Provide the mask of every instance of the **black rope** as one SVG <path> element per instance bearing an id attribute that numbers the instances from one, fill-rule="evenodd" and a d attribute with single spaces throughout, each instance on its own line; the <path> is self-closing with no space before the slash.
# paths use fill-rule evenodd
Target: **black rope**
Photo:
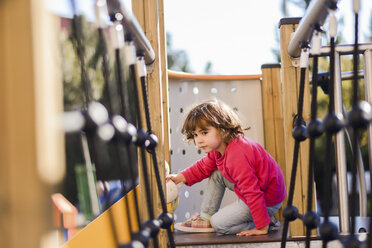
<path id="1" fill-rule="evenodd" d="M 324 189 L 324 207 L 323 211 L 324 221 L 320 226 L 320 235 L 322 239 L 322 245 L 324 248 L 327 247 L 328 242 L 337 238 L 338 234 L 337 227 L 333 223 L 329 221 L 330 205 L 331 198 L 332 178 L 332 155 L 335 154 L 331 152 L 333 135 L 335 134 L 343 128 L 343 123 L 341 119 L 336 115 L 335 110 L 335 99 L 334 95 L 335 75 L 335 33 L 334 35 L 335 27 L 331 25 L 336 25 L 336 21 L 333 12 L 337 7 L 336 3 L 330 3 L 329 8 L 332 14 L 330 18 L 330 66 L 329 70 L 330 78 L 328 85 L 329 99 L 328 112 L 327 116 L 323 119 L 324 126 L 326 133 L 326 147 L 324 173 L 323 177 Z M 331 23 L 332 20 L 335 23 Z"/>
<path id="2" fill-rule="evenodd" d="M 106 89 L 107 99 L 108 99 L 107 103 L 109 112 L 112 114 L 114 113 L 113 106 L 112 102 L 114 98 L 111 96 L 112 90 L 111 90 L 109 77 L 110 77 L 108 61 L 107 54 L 107 47 L 106 40 L 103 33 L 103 30 L 100 26 L 98 29 L 100 49 L 101 53 L 102 61 L 103 73 Z M 127 187 L 125 183 L 125 159 L 123 156 L 120 145 L 116 139 L 112 142 L 115 147 L 115 154 L 119 161 L 119 166 L 121 182 L 121 196 L 125 193 L 129 192 Z M 124 197 L 124 206 L 126 215 L 128 222 L 130 239 L 133 240 L 133 227 L 129 207 L 129 202 L 128 197 Z M 108 204 L 107 208 L 112 205 L 108 197 L 105 198 Z M 139 219 L 138 209 L 136 209 L 136 215 Z M 130 168 L 133 164 L 128 164 Z M 127 155 L 130 156 L 130 154 Z"/>
<path id="3" fill-rule="evenodd" d="M 123 116 L 128 116 L 128 114 L 126 110 L 125 98 L 124 89 L 123 77 L 122 72 L 122 68 L 120 54 L 120 49 L 115 49 L 115 59 L 117 78 L 118 90 L 120 95 L 121 113 L 119 113 Z"/>
<path id="4" fill-rule="evenodd" d="M 325 162 L 323 179 L 324 191 L 324 204 L 323 211 L 324 221 L 321 227 L 326 225 L 330 225 L 329 218 L 330 206 L 331 188 L 332 184 L 331 183 L 332 179 L 331 170 L 331 163 L 332 161 L 331 154 L 333 154 L 331 150 L 333 133 L 328 129 L 326 129 L 326 145 Z M 331 37 L 330 42 L 331 47 L 330 62 L 330 80 L 328 86 L 329 97 L 328 114 L 334 114 L 334 73 L 335 65 L 334 67 L 335 55 L 335 50 L 334 37 Z M 325 248 L 327 247 L 328 239 L 325 235 L 321 233 L 322 239 L 322 247 Z M 322 228 L 319 230 L 322 231 Z"/>
<path id="5" fill-rule="evenodd" d="M 359 61 L 358 42 L 358 13 L 355 13 L 355 31 L 354 36 L 355 42 L 354 40 L 353 59 L 353 88 L 352 105 L 355 106 L 358 104 L 358 67 Z"/>
<path id="6" fill-rule="evenodd" d="M 352 109 L 348 116 L 349 118 L 349 122 L 351 126 L 353 131 L 352 140 L 352 150 L 354 151 L 351 166 L 352 179 L 351 196 L 350 210 L 351 222 L 351 231 L 350 237 L 346 240 L 346 244 L 354 244 L 354 247 L 359 247 L 359 241 L 355 238 L 356 218 L 356 209 L 357 205 L 356 201 L 357 197 L 356 180 L 357 182 L 356 176 L 357 172 L 356 167 L 358 163 L 358 157 L 356 152 L 359 146 L 358 139 L 359 133 L 359 129 L 367 127 L 368 120 L 365 120 L 363 116 L 363 109 L 359 106 L 358 93 L 358 65 L 359 61 L 358 42 L 358 10 L 355 13 L 355 25 L 353 59 L 353 73 L 352 96 Z"/>
<path id="7" fill-rule="evenodd" d="M 130 64 L 129 67 L 130 68 L 134 97 L 134 102 L 137 118 L 137 127 L 138 125 L 137 132 L 137 143 L 140 148 L 141 163 L 143 172 L 145 191 L 147 203 L 147 207 L 149 216 L 149 220 L 148 224 L 155 224 L 155 218 L 154 214 L 153 205 L 150 193 L 149 177 L 148 176 L 147 161 L 145 151 L 145 147 L 146 135 L 142 128 L 142 119 L 140 110 L 139 95 L 136 76 L 134 64 Z M 152 235 L 151 235 L 154 241 L 154 248 L 158 247 L 158 240 L 157 235 L 158 231 L 154 226 L 151 231 Z M 131 41 L 126 43 L 131 43 Z"/>
<path id="8" fill-rule="evenodd" d="M 98 142 L 96 133 L 97 127 L 94 122 L 88 123 L 93 120 L 90 119 L 89 112 L 90 104 L 92 100 L 91 86 L 86 69 L 84 50 L 84 36 L 83 36 L 81 19 L 77 15 L 76 9 L 75 0 L 70 1 L 73 13 L 72 26 L 72 31 L 73 37 L 76 43 L 76 51 L 80 62 L 81 76 L 82 85 L 84 92 L 85 114 L 85 118 L 88 122 L 83 130 L 86 134 L 88 146 L 91 145 L 93 149 L 93 153 L 92 156 L 97 165 L 96 168 L 97 172 L 100 172 L 103 167 L 104 163 L 102 159 L 103 158 L 100 147 L 98 147 Z M 116 244 L 118 244 L 118 238 L 111 211 L 109 211 L 109 216 L 110 226 L 112 230 L 112 234 Z"/>
<path id="9" fill-rule="evenodd" d="M 106 201 L 106 204 L 104 206 L 104 211 L 108 210 L 108 214 L 110 225 L 112 232 L 113 237 L 116 245 L 119 246 L 119 241 L 117 231 L 115 226 L 114 221 L 112 210 L 112 209 L 109 208 L 110 206 L 108 201 Z M 105 184 L 103 182 L 104 188 L 104 192 L 105 198 L 109 199 L 108 194 L 108 190 Z"/>
<path id="10" fill-rule="evenodd" d="M 286 246 L 286 242 L 289 224 L 290 221 L 293 220 L 297 219 L 297 209 L 295 208 L 290 208 L 288 207 L 293 207 L 292 205 L 293 199 L 295 182 L 295 178 L 297 170 L 297 166 L 298 156 L 299 146 L 300 142 L 296 140 L 295 143 L 294 148 L 293 159 L 291 175 L 290 185 L 288 201 L 287 206 L 284 210 L 283 212 L 283 216 L 286 217 L 285 214 L 285 210 L 288 209 L 288 217 L 292 216 L 293 219 L 285 218 L 282 234 L 281 244 L 281 248 L 285 248 Z"/>
<path id="11" fill-rule="evenodd" d="M 127 116 L 128 112 L 125 103 L 125 99 L 124 88 L 122 68 L 120 54 L 120 49 L 115 49 L 115 60 L 117 80 L 116 80 L 119 93 L 120 105 L 119 111 L 113 111 L 113 113 L 119 112 L 121 117 Z M 138 225 L 140 225 L 139 209 L 138 202 L 138 194 L 135 188 L 136 181 L 136 177 L 133 168 L 134 164 L 130 148 L 131 144 L 131 140 L 124 140 L 120 139 L 115 142 L 124 143 L 127 155 L 128 155 L 128 163 L 129 175 L 132 181 L 130 189 L 133 190 L 134 198 L 135 209 L 136 213 L 135 214 Z M 114 92 L 112 88 L 108 87 L 107 93 L 111 93 L 108 99 L 110 99 L 111 105 L 113 105 L 113 99 L 115 99 Z M 119 145 L 117 145 L 117 153 L 120 155 L 119 160 L 122 160 L 121 164 L 124 166 L 124 162 L 121 153 L 119 149 Z"/>
<path id="12" fill-rule="evenodd" d="M 120 108 L 119 112 L 121 116 L 127 116 L 129 115 L 129 111 L 126 106 L 125 102 L 124 84 L 122 68 L 120 50 L 121 49 L 117 48 L 115 50 L 115 60 L 117 80 L 117 85 L 120 101 Z M 124 140 L 126 151 L 128 155 L 128 163 L 129 175 L 132 181 L 132 188 L 134 196 L 134 200 L 136 212 L 136 217 L 138 225 L 140 225 L 140 220 L 138 200 L 138 193 L 136 189 L 135 190 L 136 178 L 133 168 L 134 165 L 132 156 L 131 151 L 131 142 L 130 140 L 126 140 L 125 142 Z M 113 97 L 110 98 L 114 99 Z"/>
<path id="13" fill-rule="evenodd" d="M 295 140 L 294 151 L 292 167 L 290 185 L 289 192 L 288 201 L 287 205 L 291 206 L 293 202 L 294 192 L 295 186 L 295 182 L 297 169 L 298 159 L 298 155 L 300 146 L 300 142 Z"/>
<path id="14" fill-rule="evenodd" d="M 76 43 L 76 50 L 80 63 L 81 77 L 82 87 L 84 91 L 85 101 L 84 100 L 86 109 L 87 108 L 92 99 L 91 88 L 87 72 L 85 66 L 85 52 L 83 44 L 84 36 L 83 38 L 82 28 L 81 17 L 78 16 L 76 10 L 75 0 L 72 0 L 70 1 L 73 13 L 72 24 L 72 34 Z"/>
<path id="15" fill-rule="evenodd" d="M 328 86 L 329 98 L 328 113 L 334 113 L 334 101 L 335 103 L 334 96 L 334 92 L 335 68 L 335 39 L 336 38 L 332 37 L 330 39 L 330 69 L 329 67 L 330 73 L 330 78 Z"/>
<path id="16" fill-rule="evenodd" d="M 107 48 L 106 40 L 104 36 L 103 28 L 99 27 L 98 30 L 99 44 L 101 53 L 102 61 L 102 71 L 105 87 L 106 85 L 107 90 L 103 92 L 107 93 L 106 94 L 106 98 L 109 99 L 107 102 L 107 109 L 110 115 L 114 114 L 113 113 L 113 105 L 110 100 L 111 98 L 110 83 L 110 73 Z"/>
<path id="17" fill-rule="evenodd" d="M 76 15 L 76 9 L 75 0 L 71 0 L 71 5 L 73 12 L 72 27 L 72 31 L 73 37 L 76 43 L 76 50 L 80 64 L 80 69 L 82 85 L 84 91 L 85 115 L 87 121 L 89 117 L 89 112 L 90 104 L 92 100 L 91 86 L 86 69 L 84 54 L 84 36 L 83 36 L 81 19 Z M 101 159 L 102 157 L 100 149 L 96 146 L 98 146 L 95 133 L 97 126 L 86 126 L 84 131 L 86 134 L 87 143 L 93 146 L 93 152 L 92 156 L 97 165 L 96 168 L 97 172 L 100 172 L 101 168 L 103 168 L 103 163 Z M 113 218 L 110 210 L 109 212 L 109 218 L 110 226 L 112 230 L 112 234 L 116 244 L 118 244 L 118 238 Z M 87 125 L 92 124 L 91 122 Z M 83 134 L 81 134 L 83 139 Z"/>
<path id="18" fill-rule="evenodd" d="M 318 123 L 316 119 L 317 115 L 317 105 L 318 67 L 318 55 L 313 56 L 312 92 L 311 113 L 311 119 L 308 126 L 307 131 L 310 138 L 309 151 L 309 157 L 308 180 L 308 189 L 307 193 L 308 197 L 307 206 L 307 212 L 304 217 L 304 223 L 307 228 L 306 231 L 306 238 L 305 242 L 306 248 L 310 248 L 310 240 L 311 230 L 315 228 L 319 225 L 319 218 L 316 213 L 312 212 L 312 208 L 313 200 L 312 202 L 313 188 L 314 171 L 315 155 L 315 141 L 316 137 L 320 136 L 322 132 L 321 128 Z"/>
<path id="19" fill-rule="evenodd" d="M 118 142 L 125 145 L 126 151 L 128 155 L 128 163 L 129 175 L 131 179 L 132 183 L 130 188 L 133 192 L 135 208 L 135 215 L 138 225 L 138 232 L 134 234 L 134 229 L 132 225 L 131 232 L 131 239 L 135 241 L 139 241 L 143 246 L 147 247 L 150 235 L 149 230 L 140 230 L 140 224 L 141 224 L 139 211 L 138 198 L 138 193 L 135 187 L 136 181 L 136 177 L 133 168 L 133 159 L 131 153 L 131 149 L 132 141 L 133 137 L 136 137 L 136 133 L 130 134 L 128 127 L 125 134 L 120 134 L 125 137 L 116 138 L 114 142 Z M 121 115 L 128 115 L 129 111 L 125 103 L 124 83 L 123 77 L 121 60 L 120 53 L 120 47 L 115 48 L 115 59 L 118 91 L 120 99 L 120 109 L 119 111 Z M 119 148 L 119 144 L 117 144 L 116 151 L 119 157 L 120 164 L 124 165 L 124 158 L 122 153 Z M 128 221 L 130 221 L 130 216 L 127 216 Z M 118 18 L 118 15 L 114 15 L 114 17 Z M 111 96 L 110 98 L 111 100 L 115 97 Z M 130 127 L 131 123 L 126 126 Z M 116 35 L 124 35 L 123 33 Z M 114 18 L 113 21 L 117 21 Z M 117 116 L 113 118 L 119 118 Z M 113 90 L 108 90 L 111 92 Z M 133 127 L 134 131 L 136 129 Z M 129 206 L 127 208 L 129 211 Z M 147 171 L 145 174 L 147 175 Z"/>
<path id="20" fill-rule="evenodd" d="M 298 121 L 302 120 L 303 116 L 303 111 L 304 93 L 305 82 L 306 72 L 307 68 L 301 68 L 300 81 L 299 101 L 298 104 Z"/>
<path id="21" fill-rule="evenodd" d="M 306 139 L 304 123 L 302 113 L 303 115 L 303 109 L 304 93 L 305 83 L 306 67 L 301 67 L 299 97 L 297 109 L 297 113 L 296 117 L 294 121 L 294 128 L 292 134 L 295 139 L 292 167 L 290 182 L 289 194 L 286 208 L 283 211 L 283 215 L 285 219 L 283 229 L 281 243 L 281 247 L 284 248 L 286 247 L 286 240 L 288 232 L 289 222 L 295 220 L 300 216 L 296 207 L 292 205 L 293 201 L 295 185 L 297 169 L 298 161 L 298 156 L 300 147 L 300 143 Z M 302 44 L 302 51 L 308 48 L 308 44 Z M 307 55 L 302 55 L 303 56 L 309 56 Z"/>
<path id="22" fill-rule="evenodd" d="M 160 219 L 164 222 L 162 227 L 167 229 L 168 239 L 172 248 L 176 246 L 175 245 L 171 228 L 172 218 L 171 216 L 167 215 L 167 209 L 166 202 L 163 190 L 162 183 L 159 172 L 156 151 L 156 143 L 154 142 L 152 143 L 155 144 L 148 148 L 151 153 L 153 161 L 153 166 L 155 174 L 157 184 L 158 192 L 160 199 L 163 213 L 161 216 L 164 218 Z M 150 112 L 148 98 L 148 94 L 146 80 L 145 75 L 140 76 L 144 107 L 145 109 L 145 113 L 148 132 L 149 135 L 152 135 L 153 133 L 151 122 Z M 143 62 L 143 57 L 141 58 Z M 138 65 L 141 66 L 143 65 Z"/>

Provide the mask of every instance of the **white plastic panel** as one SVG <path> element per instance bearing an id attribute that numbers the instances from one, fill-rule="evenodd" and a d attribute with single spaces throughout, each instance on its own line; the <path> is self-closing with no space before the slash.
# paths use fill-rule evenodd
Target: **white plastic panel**
<path id="1" fill-rule="evenodd" d="M 246 136 L 257 141 L 264 146 L 263 121 L 261 90 L 261 84 L 260 80 L 225 81 L 204 81 L 169 79 L 169 86 L 170 125 L 171 133 L 171 173 L 175 174 L 191 165 L 205 155 L 200 151 L 191 143 L 189 144 L 183 140 L 181 129 L 186 115 L 191 108 L 197 104 L 212 98 L 216 98 L 223 101 L 237 111 L 243 123 L 243 127 L 251 127 L 245 133 Z M 181 222 L 187 219 L 194 213 L 200 211 L 204 191 L 207 181 L 207 179 L 190 187 L 186 186 L 180 187 L 178 207 L 175 212 L 175 222 Z M 223 206 L 237 198 L 234 193 L 227 190 L 222 205 Z"/>

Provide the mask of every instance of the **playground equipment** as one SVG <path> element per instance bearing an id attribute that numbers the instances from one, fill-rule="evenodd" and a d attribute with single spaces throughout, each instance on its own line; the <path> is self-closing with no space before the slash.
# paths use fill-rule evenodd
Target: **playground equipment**
<path id="1" fill-rule="evenodd" d="M 102 75 L 107 89 L 107 105 L 97 102 L 92 93 L 84 55 L 84 38 L 77 12 L 72 20 L 74 40 L 79 61 L 84 102 L 81 108 L 63 115 L 69 126 L 64 132 L 80 136 L 87 169 L 92 171 L 93 160 L 99 176 L 104 177 L 107 160 L 105 148 L 112 147 L 117 158 L 123 192 L 130 192 L 113 205 L 109 198 L 104 202 L 102 212 L 95 207 L 96 219 L 65 243 L 63 247 L 167 247 L 175 247 L 178 241 L 171 229 L 172 218 L 167 211 L 165 196 L 164 167 L 165 161 L 182 160 L 183 155 L 191 153 L 193 159 L 201 155 L 178 145 L 169 145 L 168 109 L 179 115 L 184 106 L 178 101 L 177 94 L 199 97 L 206 92 L 212 96 L 224 92 L 226 98 L 244 116 L 256 116 L 245 121 L 253 132 L 247 134 L 260 141 L 279 163 L 285 173 L 289 196 L 282 213 L 284 222 L 281 238 L 269 236 L 266 242 L 280 242 L 283 248 L 289 242 L 303 240 L 295 237 L 306 234 L 306 246 L 313 244 L 326 246 L 335 240 L 347 247 L 371 247 L 371 235 L 367 235 L 368 241 L 362 239 L 361 230 L 370 231 L 370 220 L 358 224 L 356 213 L 356 177 L 359 170 L 360 214 L 366 217 L 366 191 L 363 182 L 364 175 L 358 154 L 358 133 L 367 127 L 370 141 L 371 116 L 371 44 L 358 44 L 358 1 L 354 5 L 356 25 L 354 45 L 335 45 L 336 23 L 334 14 L 338 1 L 322 0 L 314 1 L 298 25 L 299 19 L 282 19 L 280 24 L 281 36 L 281 65 L 262 65 L 262 74 L 251 77 L 192 78 L 192 76 L 169 73 L 173 104 L 168 107 L 167 74 L 165 67 L 164 28 L 161 18 L 162 1 L 133 1 L 133 14 L 116 0 L 104 1 L 95 1 L 97 11 L 97 32 L 101 46 Z M 51 247 L 47 233 L 50 215 L 45 215 L 49 190 L 60 181 L 64 174 L 63 133 L 54 124 L 62 109 L 58 101 L 61 97 L 57 82 L 52 72 L 56 69 L 44 58 L 52 50 L 50 36 L 41 35 L 43 30 L 52 30 L 50 19 L 41 1 L 31 7 L 29 1 L 5 1 L 0 6 L 0 15 L 11 24 L 11 28 L 0 28 L 1 37 L 6 37 L 0 48 L 6 62 L 0 62 L 3 94 L 0 111 L 5 120 L 1 124 L 1 153 L 7 166 L 2 168 L 2 204 L 7 217 L 1 219 L 2 226 L 11 226 L 4 229 L 4 240 L 0 241 L 7 247 Z M 333 223 L 326 203 L 322 220 L 315 211 L 313 186 L 314 140 L 323 133 L 327 135 L 326 166 L 324 171 L 326 199 L 330 199 L 332 138 L 335 146 L 340 217 L 338 223 Z M 318 87 L 317 60 L 323 56 L 331 57 L 328 88 L 330 98 L 329 113 L 323 121 L 317 121 L 316 95 Z M 354 58 L 352 111 L 343 115 L 340 56 L 351 54 Z M 353 155 L 350 203 L 347 188 L 344 132 L 350 132 Z M 319 31 L 329 13 L 330 47 L 321 47 Z M 113 90 L 108 66 L 109 48 L 115 57 L 117 91 Z M 241 93 L 253 92 L 258 103 L 253 110 L 239 101 L 244 97 L 233 97 Z M 132 110 L 128 110 L 126 96 L 121 91 L 125 82 L 131 84 Z M 359 102 L 358 82 L 362 75 L 366 89 L 366 101 Z M 311 100 L 308 79 L 308 60 L 313 57 L 312 89 Z M 138 147 L 138 165 L 130 155 L 131 145 Z M 240 238 L 228 242 L 257 243 L 258 239 Z M 17 11 L 22 11 L 21 22 L 10 22 Z M 358 67 L 360 54 L 364 59 L 363 74 Z M 23 239 L 14 238 L 14 233 L 30 234 Z M 105 31 L 109 26 L 114 35 L 108 40 Z M 136 188 L 137 176 L 134 172 L 138 166 L 140 186 Z M 31 198 L 23 197 L 25 188 L 29 189 Z M 21 40 L 27 43 L 26 49 L 15 42 Z M 128 112 L 133 110 L 135 118 L 129 121 Z M 123 64 L 130 75 L 129 80 L 124 75 Z M 214 236 L 207 236 L 220 242 L 227 241 Z M 17 66 L 19 61 L 26 61 L 22 69 Z M 171 125 L 172 133 L 177 131 L 177 124 Z M 121 158 L 122 151 L 127 151 L 127 159 Z M 311 237 L 319 229 L 319 236 Z M 19 157 L 18 150 L 25 152 Z M 124 179 L 124 170 L 129 173 Z M 122 62 L 121 53 L 126 57 Z M 187 217 L 187 212 L 179 216 Z M 249 83 L 241 81 L 249 79 Z"/>
<path id="2" fill-rule="evenodd" d="M 298 154 L 298 150 L 301 142 L 310 136 L 309 173 L 308 182 L 313 179 L 312 170 L 313 170 L 314 140 L 324 131 L 327 135 L 326 167 L 324 171 L 325 200 L 324 220 L 320 225 L 320 235 L 325 247 L 329 241 L 340 239 L 346 247 L 359 246 L 360 242 L 356 236 L 356 181 L 357 165 L 361 163 L 357 152 L 359 148 L 358 133 L 362 128 L 366 128 L 371 119 L 370 105 L 358 99 L 358 68 L 359 54 L 371 48 L 371 44 L 358 45 L 358 23 L 359 1 L 353 1 L 353 9 L 355 16 L 355 42 L 353 46 L 335 46 L 335 39 L 337 32 L 337 22 L 334 13 L 337 8 L 337 1 L 316 1 L 308 8 L 308 12 L 301 21 L 299 26 L 288 46 L 288 55 L 297 57 L 301 51 L 299 66 L 301 70 L 299 101 L 297 112 L 299 117 L 294 123 L 293 135 L 295 140 L 292 172 L 288 203 L 283 212 L 285 220 L 282 238 L 282 247 L 285 247 L 288 223 L 300 217 L 307 229 L 306 236 L 306 247 L 310 246 L 310 230 L 319 226 L 319 218 L 312 210 L 312 202 L 310 196 L 307 206 L 307 212 L 303 215 L 298 213 L 296 208 L 292 204 L 296 174 Z M 327 114 L 322 123 L 316 120 L 317 106 L 316 101 L 318 56 L 330 56 L 330 80 L 328 86 L 330 100 Z M 353 54 L 353 83 L 352 110 L 343 117 L 343 111 L 341 81 L 340 54 Z M 329 205 L 331 173 L 331 148 L 333 135 L 335 139 L 336 166 L 340 204 L 340 237 L 338 234 L 338 230 L 333 223 L 329 221 Z M 313 55 L 313 86 L 311 114 L 311 119 L 306 128 L 302 122 L 301 124 L 304 96 L 305 75 L 308 64 L 309 54 Z M 351 201 L 349 210 L 347 187 L 344 136 L 344 129 L 349 125 L 352 129 L 352 148 L 353 152 L 352 175 L 352 184 Z M 329 25 L 330 47 L 321 48 L 320 37 L 320 28 L 326 15 L 324 6 L 328 6 L 329 18 Z M 365 63 L 365 68 L 371 67 L 367 52 Z M 365 195 L 361 194 L 361 204 L 366 204 Z M 312 194 L 312 186 L 309 182 L 308 190 L 308 196 Z M 364 172 L 359 165 L 360 178 L 364 178 Z M 366 214 L 361 208 L 361 215 Z M 372 242 L 368 240 L 369 247 Z M 371 79 L 366 78 L 367 82 Z"/>

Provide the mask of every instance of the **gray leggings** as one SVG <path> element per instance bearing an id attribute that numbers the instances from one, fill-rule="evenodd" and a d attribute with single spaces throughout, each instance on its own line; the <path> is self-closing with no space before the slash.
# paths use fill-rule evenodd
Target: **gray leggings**
<path id="1" fill-rule="evenodd" d="M 226 187 L 227 188 L 234 192 L 234 184 L 230 183 L 227 179 L 223 177 L 219 170 L 215 170 L 209 178 L 201 208 L 201 217 L 205 219 L 210 219 L 212 227 L 219 233 L 224 234 L 235 234 L 245 230 L 254 228 L 253 218 L 247 204 L 240 200 L 239 198 L 232 203 L 220 209 L 220 207 Z M 270 217 L 281 208 L 282 203 L 272 206 L 266 208 Z"/>

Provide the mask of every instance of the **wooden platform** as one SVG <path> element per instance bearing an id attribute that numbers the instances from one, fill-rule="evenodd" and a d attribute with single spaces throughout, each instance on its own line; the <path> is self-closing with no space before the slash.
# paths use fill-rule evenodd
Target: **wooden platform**
<path id="1" fill-rule="evenodd" d="M 270 231 L 267 235 L 246 237 L 239 237 L 235 235 L 219 235 L 215 233 L 190 233 L 178 231 L 174 231 L 174 238 L 177 247 L 181 247 L 188 248 L 192 247 L 197 248 L 220 248 L 224 247 L 241 248 L 263 248 L 280 247 L 281 242 L 282 230 L 280 229 L 277 231 Z M 305 236 L 298 236 L 296 237 L 288 237 L 287 240 L 286 247 L 291 248 L 301 248 L 305 247 Z M 369 218 L 365 217 L 356 217 L 356 231 L 361 227 L 366 227 L 368 232 L 368 228 Z M 322 241 L 319 236 L 313 236 L 311 239 L 311 248 L 322 248 Z M 329 243 L 327 247 L 330 248 L 342 248 L 343 246 L 340 241 L 336 240 Z M 366 237 L 366 233 L 357 234 L 359 240 L 363 241 Z M 338 217 L 331 217 L 330 220 L 338 226 Z"/>
<path id="2" fill-rule="evenodd" d="M 239 237 L 235 235 L 219 235 L 215 233 L 189 233 L 179 232 L 175 231 L 174 235 L 176 246 L 180 248 L 220 248 L 224 247 L 239 248 L 265 248 L 280 247 L 281 243 L 281 231 L 272 232 L 267 235 L 260 236 L 244 237 Z M 305 237 L 289 237 L 286 243 L 286 247 L 291 248 L 301 248 L 305 247 Z M 311 246 L 313 248 L 322 248 L 322 242 L 319 237 L 312 237 Z M 338 241 L 333 241 L 328 244 L 327 248 L 343 248 L 342 244 Z"/>
<path id="3" fill-rule="evenodd" d="M 271 245 L 269 247 L 276 247 L 280 246 L 282 231 L 280 230 L 278 231 L 273 231 L 266 235 L 259 236 L 243 237 L 239 237 L 235 235 L 219 235 L 215 233 L 189 233 L 177 231 L 174 232 L 174 236 L 175 242 L 177 247 L 216 247 L 266 247 L 263 245 Z M 305 237 L 294 237 L 292 238 L 288 238 L 287 241 L 292 242 L 303 242 L 305 239 Z M 320 240 L 320 237 L 312 237 L 312 240 Z"/>

